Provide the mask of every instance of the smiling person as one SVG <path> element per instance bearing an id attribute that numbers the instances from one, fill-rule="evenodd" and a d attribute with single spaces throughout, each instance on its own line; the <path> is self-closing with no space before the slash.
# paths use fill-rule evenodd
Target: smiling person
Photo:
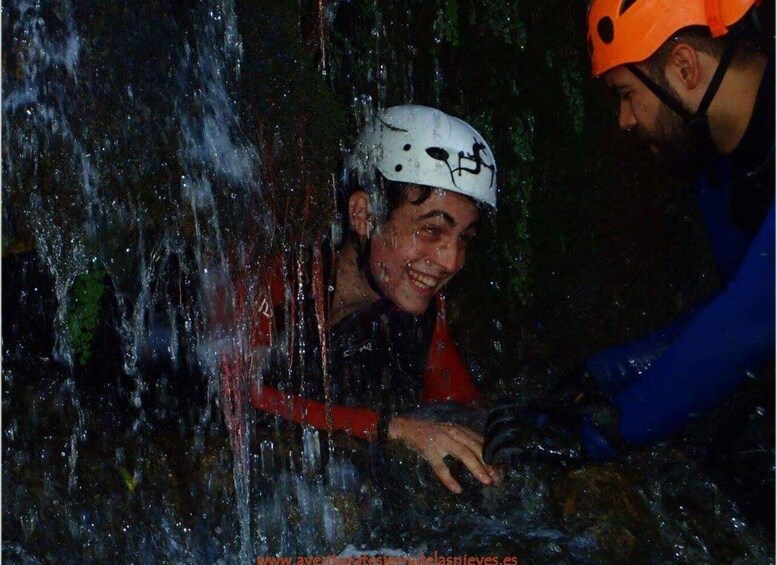
<path id="1" fill-rule="evenodd" d="M 249 390 L 252 405 L 261 411 L 289 421 L 345 433 L 372 442 L 400 442 L 424 456 L 447 489 L 462 492 L 443 460 L 448 455 L 460 460 L 482 484 L 492 484 L 499 476 L 482 461 L 482 436 L 465 426 L 422 419 L 411 414 L 421 403 L 442 402 L 472 403 L 479 394 L 452 340 L 446 321 L 442 289 L 464 266 L 469 243 L 475 237 L 481 216 L 496 207 L 496 168 L 493 156 L 484 139 L 469 125 L 436 109 L 422 106 L 396 106 L 380 112 L 366 125 L 346 163 L 347 172 L 341 186 L 342 247 L 285 261 L 277 270 L 294 281 L 284 289 L 282 284 L 269 284 L 256 311 L 264 314 L 253 327 L 253 346 L 273 344 Z"/>
<path id="2" fill-rule="evenodd" d="M 697 178 L 697 197 L 723 284 L 720 292 L 692 308 L 679 320 L 641 340 L 600 352 L 586 361 L 580 390 L 564 415 L 567 424 L 556 426 L 563 438 L 547 432 L 559 419 L 507 406 L 492 412 L 488 426 L 485 461 L 509 455 L 577 456 L 582 453 L 600 459 L 614 456 L 619 450 L 662 439 L 732 396 L 753 375 L 760 374 L 775 355 L 775 160 L 775 103 L 773 51 L 765 52 L 757 46 L 759 23 L 753 0 L 594 0 L 589 9 L 587 42 L 594 76 L 601 77 L 617 95 L 619 127 L 637 134 L 676 174 Z M 773 445 L 763 445 L 762 451 L 773 493 Z"/>

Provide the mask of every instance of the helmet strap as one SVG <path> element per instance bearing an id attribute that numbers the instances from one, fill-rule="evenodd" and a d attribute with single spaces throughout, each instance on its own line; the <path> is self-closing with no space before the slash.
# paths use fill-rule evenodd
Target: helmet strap
<path id="1" fill-rule="evenodd" d="M 699 106 L 695 112 L 691 112 L 659 85 L 633 63 L 626 64 L 627 68 L 655 95 L 669 108 L 682 117 L 687 127 L 696 135 L 709 134 L 707 111 L 719 88 L 732 59 L 736 46 L 736 41 L 730 41 L 724 52 Z"/>
<path id="2" fill-rule="evenodd" d="M 688 120 L 693 114 L 686 108 L 675 98 L 670 95 L 664 88 L 659 85 L 633 63 L 629 63 L 625 65 L 656 97 L 668 107 L 683 118 L 684 120 Z"/>

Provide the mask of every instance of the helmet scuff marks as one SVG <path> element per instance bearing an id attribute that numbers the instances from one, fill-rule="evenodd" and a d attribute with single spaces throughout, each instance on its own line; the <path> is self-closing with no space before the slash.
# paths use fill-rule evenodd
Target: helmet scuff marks
<path id="1" fill-rule="evenodd" d="M 367 125 L 357 140 L 356 146 L 346 160 L 347 167 L 356 171 L 362 184 L 368 187 L 376 171 L 389 180 L 444 189 L 463 194 L 496 209 L 496 165 L 492 152 L 480 134 L 468 124 L 437 109 L 418 105 L 394 106 L 379 112 Z"/>
<path id="2" fill-rule="evenodd" d="M 741 20 L 753 6 L 759 4 L 759 0 L 594 0 L 589 8 L 587 43 L 592 65 L 592 76 L 598 76 L 617 66 L 640 62 L 651 56 L 666 41 L 681 29 L 691 26 L 704 26 L 709 28 L 712 36 L 717 37 L 728 33 L 728 27 Z"/>

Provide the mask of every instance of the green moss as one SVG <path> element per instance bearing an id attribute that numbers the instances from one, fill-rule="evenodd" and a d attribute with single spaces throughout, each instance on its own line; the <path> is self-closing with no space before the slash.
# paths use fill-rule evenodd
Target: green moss
<path id="1" fill-rule="evenodd" d="M 137 483 L 133 475 L 127 468 L 123 466 L 119 466 L 118 469 L 120 475 L 123 482 L 129 491 L 130 493 L 134 492 L 137 486 Z"/>
<path id="2" fill-rule="evenodd" d="M 520 3 L 501 0 L 480 0 L 471 4 L 470 15 L 470 20 L 473 25 L 486 31 L 498 38 L 509 46 L 520 49 L 524 48 L 528 40 L 528 33 L 520 14 Z"/>
<path id="3" fill-rule="evenodd" d="M 458 5 L 456 0 L 443 0 L 442 11 L 443 18 L 442 22 L 443 30 L 443 36 L 446 41 L 456 48 L 459 44 L 458 17 Z"/>
<path id="4" fill-rule="evenodd" d="M 534 130 L 536 122 L 535 118 L 532 114 L 527 112 L 522 115 L 517 113 L 510 126 L 509 133 L 509 140 L 512 146 L 511 149 L 521 162 L 530 162 L 534 160 L 534 152 L 533 148 L 534 142 Z"/>
<path id="5" fill-rule="evenodd" d="M 76 280 L 71 290 L 71 298 L 68 309 L 67 324 L 68 332 L 78 363 L 84 365 L 90 360 L 92 353 L 92 346 L 98 319 L 100 301 L 105 291 L 105 285 L 104 281 L 106 274 L 105 269 L 99 268 L 80 275 Z"/>
<path id="6" fill-rule="evenodd" d="M 267 203 L 279 234 L 275 241 L 292 240 L 315 240 L 327 229 L 333 213 L 332 180 L 349 121 L 345 108 L 327 83 L 321 70 L 326 67 L 326 61 L 321 61 L 319 19 L 316 13 L 300 12 L 304 7 L 296 3 L 254 0 L 237 5 L 239 27 L 245 49 L 241 78 L 242 101 L 253 111 L 255 119 L 245 125 L 262 149 L 262 173 Z M 233 235 L 238 239 L 243 236 L 238 231 Z"/>

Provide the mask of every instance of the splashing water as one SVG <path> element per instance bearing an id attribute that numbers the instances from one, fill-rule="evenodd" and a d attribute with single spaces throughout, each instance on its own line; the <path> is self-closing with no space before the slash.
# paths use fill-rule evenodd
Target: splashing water
<path id="1" fill-rule="evenodd" d="M 141 437 L 148 422 L 143 405 L 150 385 L 137 364 L 154 349 L 176 362 L 181 348 L 199 354 L 190 358 L 209 379 L 211 399 L 220 390 L 228 429 L 233 439 L 235 487 L 243 531 L 242 560 L 247 561 L 252 553 L 247 524 L 247 419 L 241 381 L 219 384 L 217 366 L 225 347 L 233 354 L 241 349 L 240 336 L 212 324 L 210 309 L 218 297 L 235 302 L 227 256 L 232 242 L 223 232 L 223 222 L 237 222 L 257 239 L 268 230 L 269 222 L 261 206 L 260 157 L 251 142 L 242 137 L 234 96 L 242 52 L 233 2 L 207 2 L 190 14 L 171 16 L 143 30 L 151 36 L 189 24 L 193 33 L 182 34 L 180 44 L 171 46 L 181 55 L 162 54 L 146 69 L 136 68 L 117 89 L 126 106 L 96 117 L 87 110 L 106 99 L 96 53 L 82 59 L 84 45 L 112 39 L 77 28 L 79 12 L 69 1 L 41 3 L 19 1 L 3 10 L 4 33 L 13 37 L 14 73 L 4 73 L 4 168 L 7 200 L 19 204 L 14 216 L 4 215 L 5 236 L 24 238 L 28 228 L 41 259 L 53 277 L 57 308 L 55 317 L 56 359 L 74 367 L 73 343 L 67 330 L 72 288 L 78 277 L 102 266 L 109 272 L 117 300 L 124 371 L 135 378 L 128 398 L 137 415 L 128 428 Z M 78 442 L 85 432 L 83 418 L 76 395 L 73 401 L 80 415 L 68 446 L 69 491 L 77 486 Z M 142 43 L 129 43 L 124 54 L 135 62 L 148 55 Z M 98 19 L 117 15 L 122 6 L 109 5 L 91 15 Z M 162 149 L 154 162 L 147 158 L 147 149 Z M 126 109 L 127 126 L 115 120 Z M 193 299 L 181 299 L 183 290 L 194 293 Z M 167 69 L 165 76 L 157 74 L 154 64 Z M 167 107 L 169 115 L 153 116 Z M 250 251 L 250 239 L 242 247 Z"/>

